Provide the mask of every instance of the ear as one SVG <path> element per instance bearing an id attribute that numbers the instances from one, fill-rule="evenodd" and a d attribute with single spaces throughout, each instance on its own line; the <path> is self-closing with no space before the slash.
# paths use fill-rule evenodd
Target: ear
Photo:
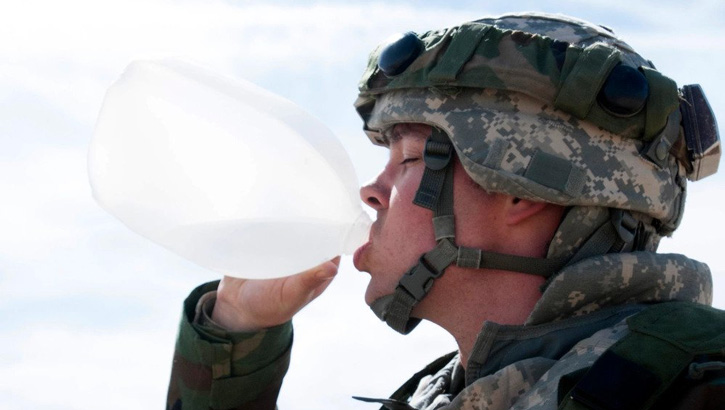
<path id="1" fill-rule="evenodd" d="M 506 215 L 506 224 L 511 226 L 519 224 L 525 221 L 531 217 L 538 214 L 548 207 L 549 204 L 544 202 L 535 202 L 515 197 L 508 197 L 508 205 Z"/>

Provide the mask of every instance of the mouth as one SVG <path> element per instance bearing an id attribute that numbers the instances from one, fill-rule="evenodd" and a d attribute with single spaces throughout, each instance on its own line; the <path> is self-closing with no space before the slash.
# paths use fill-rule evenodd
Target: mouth
<path id="1" fill-rule="evenodd" d="M 354 252 L 353 257 L 353 265 L 357 270 L 362 272 L 365 268 L 361 264 L 363 261 L 363 255 L 367 248 L 369 248 L 372 244 L 373 236 L 373 232 L 376 228 L 377 221 L 375 221 L 372 226 L 369 234 L 368 241 L 362 245 Z"/>
<path id="2" fill-rule="evenodd" d="M 355 268 L 359 271 L 363 271 L 363 269 L 361 265 L 360 264 L 362 256 L 366 249 L 371 245 L 371 241 L 368 241 L 357 249 L 354 253 L 353 256 L 353 264 Z"/>
<path id="3" fill-rule="evenodd" d="M 356 269 L 357 270 L 362 272 L 365 271 L 365 267 L 361 265 L 363 262 L 363 254 L 372 244 L 375 233 L 379 228 L 381 221 L 380 213 L 378 214 L 371 227 L 369 234 L 368 241 L 362 245 L 354 252 L 353 257 L 353 264 Z"/>

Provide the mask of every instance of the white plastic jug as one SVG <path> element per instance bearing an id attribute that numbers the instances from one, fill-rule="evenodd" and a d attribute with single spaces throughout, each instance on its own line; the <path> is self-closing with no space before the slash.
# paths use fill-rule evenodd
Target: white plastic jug
<path id="1" fill-rule="evenodd" d="M 132 62 L 107 92 L 89 150 L 89 173 L 93 196 L 100 205 L 137 233 L 204 267 L 226 275 L 248 278 L 269 278 L 285 276 L 300 272 L 342 253 L 350 254 L 367 239 L 371 221 L 360 205 L 356 175 L 347 153 L 328 128 L 294 104 L 250 83 L 230 79 L 188 62 L 166 59 Z"/>

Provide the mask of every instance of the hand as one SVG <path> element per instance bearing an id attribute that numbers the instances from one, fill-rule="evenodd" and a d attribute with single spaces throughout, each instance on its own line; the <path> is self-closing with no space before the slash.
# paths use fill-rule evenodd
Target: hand
<path id="1" fill-rule="evenodd" d="M 216 302 L 212 314 L 212 320 L 230 331 L 254 331 L 278 325 L 287 322 L 301 309 L 321 294 L 325 290 L 337 273 L 340 260 L 340 256 L 311 269 L 295 275 L 282 278 L 258 280 L 242 279 L 225 276 L 218 287 Z"/>

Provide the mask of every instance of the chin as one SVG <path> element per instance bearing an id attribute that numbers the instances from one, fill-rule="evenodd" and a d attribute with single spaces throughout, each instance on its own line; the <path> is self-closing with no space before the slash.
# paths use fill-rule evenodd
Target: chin
<path id="1" fill-rule="evenodd" d="M 378 299 L 386 295 L 394 292 L 394 288 L 387 293 L 383 290 L 378 287 L 374 287 L 372 279 L 370 283 L 369 283 L 364 296 L 365 303 L 369 306 Z"/>
<path id="2" fill-rule="evenodd" d="M 394 293 L 397 286 L 397 281 L 388 284 L 377 281 L 372 277 L 368 285 L 364 297 L 366 304 L 369 306 L 378 299 L 380 298 Z"/>
<path id="3" fill-rule="evenodd" d="M 364 295 L 364 299 L 366 304 L 369 306 L 374 302 L 375 298 L 372 294 L 369 284 L 368 287 Z"/>

